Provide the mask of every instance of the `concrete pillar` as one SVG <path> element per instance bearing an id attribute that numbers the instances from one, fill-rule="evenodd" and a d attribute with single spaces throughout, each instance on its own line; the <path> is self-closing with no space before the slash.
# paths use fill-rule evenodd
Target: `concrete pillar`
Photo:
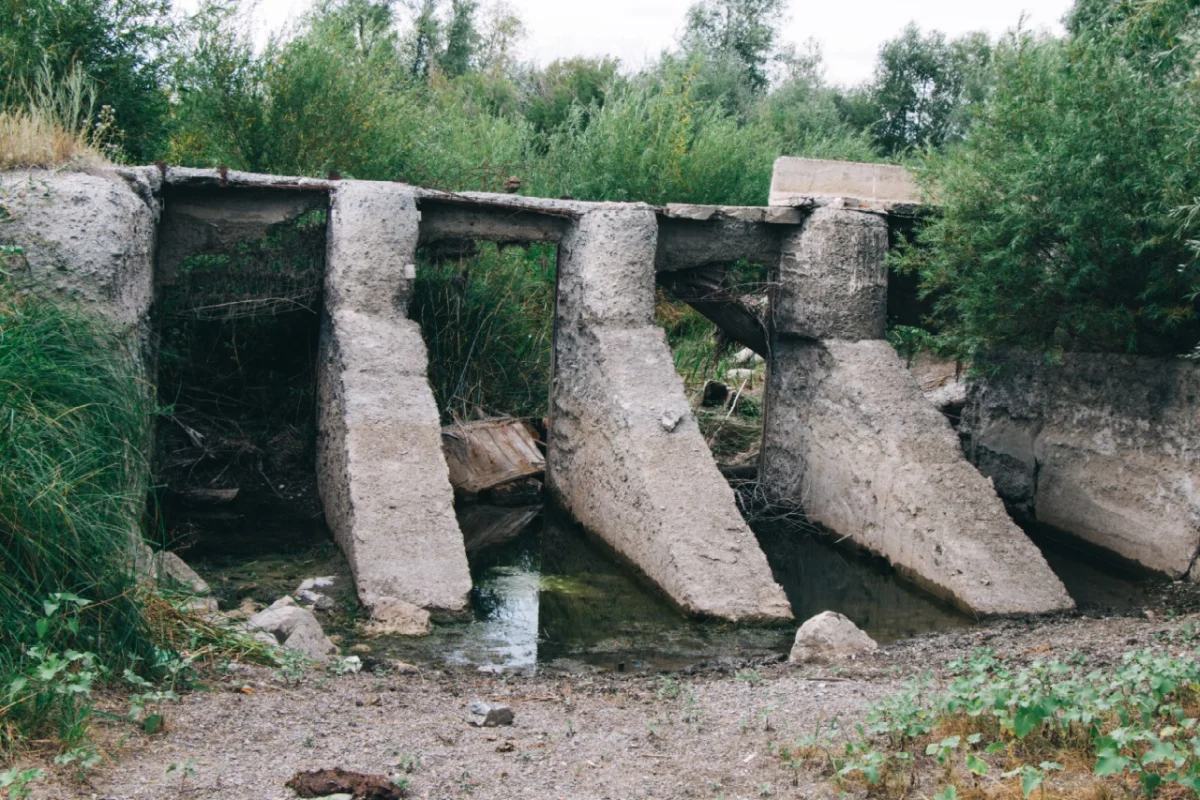
<path id="1" fill-rule="evenodd" d="M 883 339 L 886 333 L 887 273 L 885 258 L 888 247 L 888 231 L 885 221 L 877 215 L 827 207 L 815 210 L 802 226 L 784 235 L 781 245 L 778 282 L 772 310 L 774 330 L 781 335 L 818 339 Z"/>
<path id="2" fill-rule="evenodd" d="M 559 250 L 554 377 L 552 386 L 548 470 L 548 488 L 581 523 L 644 572 L 684 612 L 738 621 L 790 620 L 790 607 L 753 535 L 738 512 L 732 490 L 720 474 L 693 417 L 663 331 L 653 324 L 657 226 L 654 212 L 646 206 L 610 206 L 588 212 L 566 233 Z"/>
<path id="3" fill-rule="evenodd" d="M 884 557 L 918 583 L 974 615 L 999 615 L 1048 612 L 1072 608 L 1072 601 L 1035 546 L 1011 520 L 990 483 L 964 459 L 957 437 L 943 416 L 923 397 L 914 379 L 883 337 L 885 328 L 887 230 L 882 218 L 861 212 L 829 208 L 817 210 L 799 232 L 786 236 L 782 248 L 766 404 L 761 478 L 767 490 L 780 501 L 804 507 L 810 519 Z"/>
<path id="4" fill-rule="evenodd" d="M 405 316 L 414 270 L 420 216 L 410 186 L 346 180 L 333 194 L 329 219 L 326 276 L 326 315 L 323 323 L 319 387 L 318 481 L 327 519 L 352 568 L 361 601 L 372 610 L 392 598 L 418 605 L 439 616 L 455 616 L 466 612 L 471 582 L 462 537 L 455 518 L 453 493 L 442 451 L 439 414 L 426 374 L 427 353 L 417 324 Z"/>

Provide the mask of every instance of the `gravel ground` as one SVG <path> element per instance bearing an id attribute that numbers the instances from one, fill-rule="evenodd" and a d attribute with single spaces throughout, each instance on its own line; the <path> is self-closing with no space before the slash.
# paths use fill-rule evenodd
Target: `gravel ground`
<path id="1" fill-rule="evenodd" d="M 128 726 L 98 727 L 97 734 L 117 755 L 79 786 L 60 767 L 35 791 L 34 798 L 151 799 L 243 798 L 289 800 L 295 796 L 283 785 L 299 770 L 336 767 L 409 779 L 414 798 L 725 798 L 837 796 L 815 773 L 787 771 L 770 751 L 771 743 L 789 743 L 836 715 L 847 730 L 871 702 L 896 690 L 910 677 L 985 645 L 1017 659 L 1064 658 L 1079 649 L 1097 664 L 1114 663 L 1127 649 L 1163 646 L 1161 634 L 1200 619 L 1195 614 L 1168 622 L 1142 617 L 1008 621 L 909 640 L 840 667 L 728 662 L 662 675 L 575 672 L 551 669 L 526 677 L 429 670 L 419 675 L 380 671 L 340 676 L 317 673 L 289 686 L 267 669 L 242 667 L 211 683 L 211 692 L 193 692 L 167 709 L 167 731 L 154 737 L 130 736 Z M 477 698 L 510 704 L 517 717 L 511 728 L 478 729 L 466 724 L 467 705 Z"/>

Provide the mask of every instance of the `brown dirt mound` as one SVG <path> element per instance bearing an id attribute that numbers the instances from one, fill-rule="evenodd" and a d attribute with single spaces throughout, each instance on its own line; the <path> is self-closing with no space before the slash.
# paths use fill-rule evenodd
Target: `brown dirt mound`
<path id="1" fill-rule="evenodd" d="M 346 793 L 351 794 L 357 800 L 399 800 L 407 794 L 384 776 L 350 772 L 337 768 L 305 772 L 299 772 L 285 784 L 303 798 L 325 797 L 333 794 Z"/>

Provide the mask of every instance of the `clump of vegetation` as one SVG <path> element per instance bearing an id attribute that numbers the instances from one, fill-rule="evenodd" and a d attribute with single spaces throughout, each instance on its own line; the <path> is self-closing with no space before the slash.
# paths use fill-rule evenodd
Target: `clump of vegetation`
<path id="1" fill-rule="evenodd" d="M 1098 797 L 1127 796 L 1139 792 L 1147 796 L 1200 790 L 1200 665 L 1194 651 L 1175 655 L 1147 650 L 1127 652 L 1117 668 L 1090 668 L 1082 654 L 1063 662 L 1038 660 L 1022 668 L 986 649 L 947 665 L 953 678 L 944 692 L 933 691 L 929 677 L 909 684 L 905 690 L 871 707 L 864 725 L 847 737 L 834 723 L 778 751 L 784 763 L 794 769 L 814 764 L 838 784 L 864 782 L 875 795 L 904 797 L 919 785 L 944 800 L 962 796 L 992 797 L 1009 788 L 1027 798 L 1037 792 L 1041 798 L 1086 790 Z"/>
<path id="2" fill-rule="evenodd" d="M 1188 351 L 1200 341 L 1200 264 L 1192 244 L 1200 217 L 1186 210 L 1200 194 L 1200 171 L 1194 154 L 1200 117 L 1193 72 L 1178 65 L 1194 63 L 1197 22 L 1190 3 L 1104 4 L 1113 13 L 1096 18 L 1094 28 L 1077 21 L 1074 35 L 1065 41 L 1016 34 L 995 51 L 996 88 L 988 103 L 981 105 L 966 144 L 929 156 L 922 176 L 943 210 L 897 258 L 898 268 L 919 273 L 945 340 L 976 361 L 996 348 L 1020 348 L 1054 354 L 1074 350 L 1172 354 Z"/>
<path id="3" fill-rule="evenodd" d="M 556 258 L 554 246 L 531 246 L 527 252 L 516 247 L 503 250 L 486 243 L 476 256 L 454 259 L 426 257 L 419 265 L 409 314 L 420 322 L 429 353 L 429 379 L 446 422 L 501 415 L 541 418 L 548 411 Z"/>
<path id="4" fill-rule="evenodd" d="M 0 749 L 48 724 L 73 726 L 80 690 L 101 667 L 118 673 L 140 661 L 154 662 L 156 651 L 137 594 L 131 563 L 133 543 L 139 538 L 148 477 L 145 449 L 150 413 L 146 386 L 137 373 L 123 341 L 100 324 L 39 299 L 19 294 L 9 282 L 0 279 L 0 564 L 0 707 L 5 710 Z M 47 690 L 38 681 L 58 687 L 61 678 L 68 688 Z"/>
<path id="5" fill-rule="evenodd" d="M 0 105 L 0 170 L 57 166 L 67 164 L 84 167 L 102 165 L 117 152 L 113 139 L 116 135 L 110 108 L 106 107 L 97 115 L 95 108 L 95 85 L 78 69 L 74 69 L 59 82 L 46 70 L 41 71 L 26 89 L 22 103 L 5 108 Z"/>

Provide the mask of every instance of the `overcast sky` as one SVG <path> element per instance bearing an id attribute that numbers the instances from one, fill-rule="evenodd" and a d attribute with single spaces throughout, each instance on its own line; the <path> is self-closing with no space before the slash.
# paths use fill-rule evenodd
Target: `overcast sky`
<path id="1" fill-rule="evenodd" d="M 879 44 L 896 35 L 908 22 L 914 21 L 924 29 L 936 28 L 953 35 L 982 28 L 995 36 L 1016 25 L 1025 12 L 1026 27 L 1061 32 L 1061 21 L 1072 0 L 791 0 L 783 37 L 798 44 L 812 37 L 822 43 L 829 80 L 849 85 L 870 78 Z M 507 0 L 525 22 L 529 33 L 522 47 L 521 56 L 543 64 L 561 56 L 609 54 L 619 56 L 626 67 L 638 68 L 675 41 L 686 11 L 694 0 Z M 261 29 L 277 29 L 308 8 L 312 0 L 260 0 L 256 16 Z"/>

